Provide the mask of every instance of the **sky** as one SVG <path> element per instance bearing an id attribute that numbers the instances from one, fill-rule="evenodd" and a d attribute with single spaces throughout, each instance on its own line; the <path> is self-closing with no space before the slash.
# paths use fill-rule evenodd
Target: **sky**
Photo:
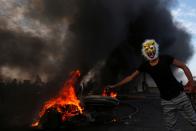
<path id="1" fill-rule="evenodd" d="M 187 63 L 187 65 L 190 69 L 194 77 L 195 75 L 196 77 L 196 1 L 194 0 L 178 0 L 178 4 L 174 5 L 171 9 L 173 17 L 174 17 L 174 21 L 175 21 L 179 22 L 179 26 L 181 26 L 187 30 L 187 31 L 191 33 L 191 43 L 193 46 L 195 52 L 194 54 Z"/>

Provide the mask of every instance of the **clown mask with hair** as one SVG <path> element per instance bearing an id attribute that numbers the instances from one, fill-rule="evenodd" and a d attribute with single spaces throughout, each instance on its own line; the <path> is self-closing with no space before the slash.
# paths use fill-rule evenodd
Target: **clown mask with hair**
<path id="1" fill-rule="evenodd" d="M 147 40 L 146 39 L 143 43 L 142 48 L 142 53 L 145 57 L 146 58 L 149 60 L 154 60 L 158 58 L 159 54 L 159 46 L 156 42 L 155 40 L 151 39 Z"/>

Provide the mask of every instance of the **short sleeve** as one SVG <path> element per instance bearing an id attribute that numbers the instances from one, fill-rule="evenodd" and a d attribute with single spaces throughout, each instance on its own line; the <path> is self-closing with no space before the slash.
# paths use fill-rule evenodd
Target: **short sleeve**
<path id="1" fill-rule="evenodd" d="M 175 58 L 169 55 L 167 55 L 166 54 L 165 59 L 168 64 L 172 64 L 174 59 Z"/>
<path id="2" fill-rule="evenodd" d="M 147 64 L 143 63 L 136 69 L 139 70 L 141 72 L 145 72 L 146 70 L 146 65 Z"/>

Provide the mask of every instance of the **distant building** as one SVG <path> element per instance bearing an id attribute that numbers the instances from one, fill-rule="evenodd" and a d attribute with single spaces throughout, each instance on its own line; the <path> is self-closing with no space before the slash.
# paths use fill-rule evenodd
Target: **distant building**
<path id="1" fill-rule="evenodd" d="M 31 83 L 31 81 L 29 80 L 23 80 L 23 84 L 26 85 L 30 85 Z"/>
<path id="2" fill-rule="evenodd" d="M 36 75 L 34 80 L 33 81 L 33 82 L 37 87 L 41 87 L 46 83 L 44 83 L 39 75 Z"/>

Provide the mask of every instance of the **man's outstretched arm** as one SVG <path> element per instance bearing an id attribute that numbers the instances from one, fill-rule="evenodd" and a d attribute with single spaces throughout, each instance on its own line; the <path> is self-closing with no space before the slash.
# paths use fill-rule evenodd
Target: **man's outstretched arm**
<path id="1" fill-rule="evenodd" d="M 173 62 L 174 65 L 182 69 L 184 72 L 188 80 L 187 86 L 190 87 L 191 90 L 193 87 L 193 77 L 190 70 L 189 69 L 184 63 L 176 59 L 174 59 Z"/>
<path id="2" fill-rule="evenodd" d="M 127 83 L 132 80 L 138 75 L 139 75 L 140 72 L 137 70 L 135 70 L 132 74 L 126 77 L 118 83 L 113 85 L 109 85 L 108 87 L 113 88 L 118 87 Z"/>

